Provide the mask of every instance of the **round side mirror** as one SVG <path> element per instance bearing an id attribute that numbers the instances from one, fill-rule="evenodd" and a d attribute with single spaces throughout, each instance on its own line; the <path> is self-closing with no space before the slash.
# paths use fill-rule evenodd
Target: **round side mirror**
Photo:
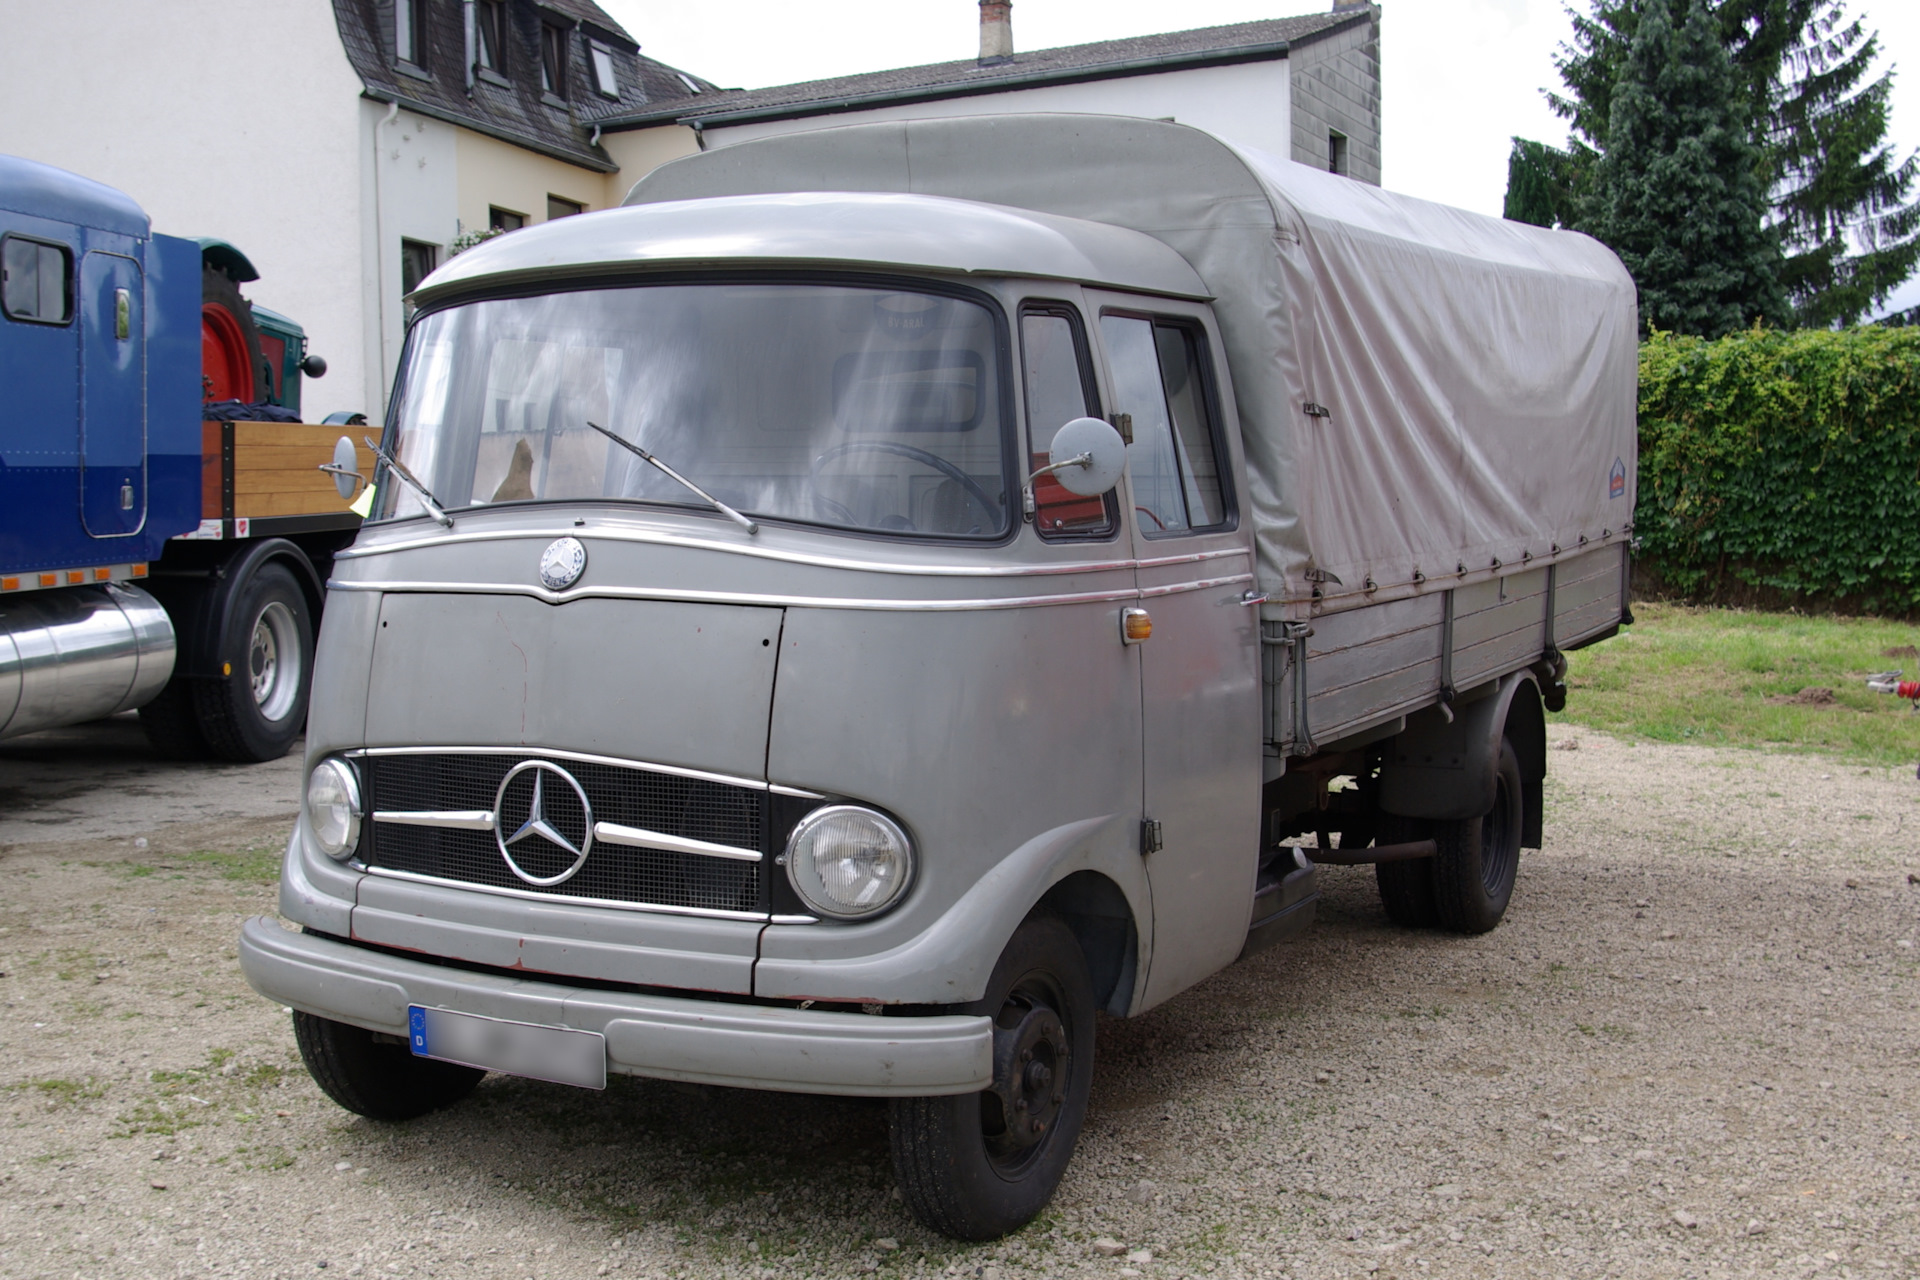
<path id="1" fill-rule="evenodd" d="M 357 455 L 350 438 L 343 436 L 337 441 L 332 457 L 331 474 L 337 491 L 342 499 L 351 500 L 354 496 L 361 478 L 357 472 Z"/>
<path id="2" fill-rule="evenodd" d="M 324 376 L 328 368 L 326 360 L 318 355 L 307 355 L 298 367 L 307 377 L 316 378 Z"/>
<path id="3" fill-rule="evenodd" d="M 1063 487 L 1076 496 L 1091 497 L 1103 495 L 1115 487 L 1124 469 L 1126 457 L 1125 444 L 1113 426 L 1097 418 L 1081 417 L 1068 422 L 1057 431 L 1050 446 L 1048 470 Z"/>

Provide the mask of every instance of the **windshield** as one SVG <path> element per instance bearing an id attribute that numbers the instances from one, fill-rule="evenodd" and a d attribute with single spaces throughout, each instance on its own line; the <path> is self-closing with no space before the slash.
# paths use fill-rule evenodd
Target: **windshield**
<path id="1" fill-rule="evenodd" d="M 647 451 L 723 503 L 748 514 L 896 534 L 988 538 L 1003 534 L 1009 523 L 1000 341 L 993 313 L 979 303 L 937 294 L 827 284 L 720 282 L 591 290 L 471 303 L 423 316 L 412 331 L 390 447 L 450 513 L 505 502 L 627 500 L 713 509 L 686 487 L 587 425 L 594 423 Z M 385 483 L 379 496 L 378 517 L 422 515 L 423 505 L 403 484 Z"/>

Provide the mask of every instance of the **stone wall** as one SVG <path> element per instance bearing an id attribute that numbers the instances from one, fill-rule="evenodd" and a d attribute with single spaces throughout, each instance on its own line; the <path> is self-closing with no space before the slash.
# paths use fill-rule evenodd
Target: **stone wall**
<path id="1" fill-rule="evenodd" d="M 1381 137 L 1379 31 L 1379 8 L 1373 7 L 1370 20 L 1290 49 L 1292 160 L 1324 169 L 1329 167 L 1329 137 L 1335 131 L 1346 135 L 1346 172 L 1355 179 L 1375 185 L 1381 182 Z"/>

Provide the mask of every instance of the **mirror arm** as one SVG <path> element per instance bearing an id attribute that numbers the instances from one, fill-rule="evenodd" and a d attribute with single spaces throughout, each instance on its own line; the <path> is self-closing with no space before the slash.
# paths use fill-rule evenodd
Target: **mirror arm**
<path id="1" fill-rule="evenodd" d="M 364 475 L 350 468 L 330 463 L 318 465 L 317 469 L 325 473 L 338 477 L 350 477 L 358 482 L 362 486 L 370 483 Z"/>
<path id="2" fill-rule="evenodd" d="M 1035 481 L 1042 476 L 1055 473 L 1070 467 L 1088 468 L 1092 464 L 1093 456 L 1091 452 L 1084 452 L 1071 458 L 1039 468 L 1028 477 L 1022 489 L 1024 521 L 1032 523 L 1036 513 L 1036 502 L 1033 486 Z"/>

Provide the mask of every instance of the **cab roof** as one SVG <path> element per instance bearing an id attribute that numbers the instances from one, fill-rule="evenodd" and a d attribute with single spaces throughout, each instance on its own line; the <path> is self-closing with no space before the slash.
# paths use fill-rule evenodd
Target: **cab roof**
<path id="1" fill-rule="evenodd" d="M 1091 221 L 947 197 L 897 193 L 801 192 L 718 197 L 636 205 L 556 220 L 496 237 L 458 255 L 426 279 L 411 298 L 420 304 L 527 283 L 604 278 L 610 273 L 678 268 L 801 267 L 892 269 L 965 275 L 1041 277 L 1183 298 L 1208 298 L 1210 292 L 1190 265 L 1169 246 L 1141 232 Z"/>
<path id="2" fill-rule="evenodd" d="M 149 220 L 135 201 L 117 189 L 57 167 L 13 156 L 0 155 L 0 207 L 14 212 L 144 239 L 149 233 Z"/>

